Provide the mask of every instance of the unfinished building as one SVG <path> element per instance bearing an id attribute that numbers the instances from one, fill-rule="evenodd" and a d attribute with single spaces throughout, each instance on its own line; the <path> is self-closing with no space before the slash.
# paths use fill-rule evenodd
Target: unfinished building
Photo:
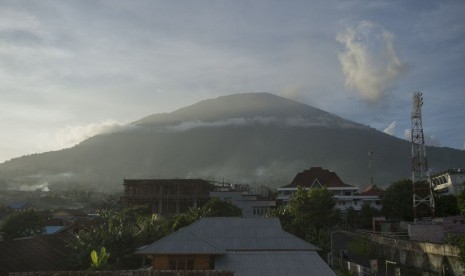
<path id="1" fill-rule="evenodd" d="M 209 193 L 215 189 L 214 185 L 207 181 L 200 179 L 124 179 L 124 194 L 122 198 L 123 203 L 126 208 L 135 206 L 146 205 L 150 207 L 153 213 L 160 215 L 167 216 L 185 212 L 190 208 L 195 208 L 200 207 L 210 199 Z"/>

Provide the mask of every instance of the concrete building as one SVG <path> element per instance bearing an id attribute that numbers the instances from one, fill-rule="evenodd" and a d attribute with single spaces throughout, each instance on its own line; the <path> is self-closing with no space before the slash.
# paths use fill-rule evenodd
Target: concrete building
<path id="1" fill-rule="evenodd" d="M 259 191 L 256 189 L 252 189 L 247 185 L 226 184 L 228 185 L 220 185 L 215 187 L 215 191 L 210 192 L 210 197 L 219 199 L 230 203 L 240 208 L 242 212 L 242 217 L 265 217 L 276 205 L 276 201 L 268 198 L 268 194 L 267 189 L 264 188 Z"/>
<path id="2" fill-rule="evenodd" d="M 172 215 L 185 212 L 190 208 L 195 208 L 200 207 L 204 204 L 209 201 L 210 197 L 209 193 L 214 190 L 214 185 L 207 181 L 199 179 L 124 179 L 124 194 L 122 198 L 123 203 L 126 208 L 141 205 L 146 205 L 150 207 L 153 212 L 162 215 Z"/>
<path id="3" fill-rule="evenodd" d="M 209 218 L 202 218 L 194 223 L 179 230 L 153 243 L 140 248 L 135 253 L 150 258 L 153 270 L 209 270 L 232 271 L 235 276 L 245 276 L 266 275 L 270 276 L 285 275 L 293 276 L 298 275 L 336 275 L 317 253 L 318 248 L 311 244 L 283 230 L 278 218 L 250 218 L 228 217 L 213 217 Z"/>
<path id="4" fill-rule="evenodd" d="M 287 203 L 297 191 L 298 187 L 302 187 L 307 190 L 314 188 L 324 188 L 333 193 L 333 197 L 336 203 L 336 208 L 342 211 L 346 211 L 351 207 L 356 210 L 360 210 L 364 204 L 368 204 L 374 208 L 381 209 L 381 196 L 382 190 L 373 185 L 368 187 L 368 189 L 359 194 L 357 187 L 344 183 L 337 174 L 328 170 L 318 167 L 311 167 L 311 168 L 297 174 L 290 184 L 289 184 L 277 189 L 278 193 L 277 201 Z"/>
<path id="5" fill-rule="evenodd" d="M 450 169 L 433 175 L 431 177 L 432 184 L 435 186 L 434 190 L 439 193 L 443 194 L 458 195 L 464 190 L 465 176 L 465 169 Z"/>

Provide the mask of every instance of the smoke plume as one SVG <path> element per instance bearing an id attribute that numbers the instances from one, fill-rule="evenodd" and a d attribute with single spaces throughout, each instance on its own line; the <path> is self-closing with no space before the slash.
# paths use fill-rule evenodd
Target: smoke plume
<path id="1" fill-rule="evenodd" d="M 367 21 L 363 21 L 356 28 L 350 27 L 344 32 L 338 34 L 336 40 L 345 47 L 345 51 L 339 54 L 339 59 L 341 67 L 346 79 L 345 84 L 348 89 L 357 91 L 364 100 L 370 103 L 377 103 L 387 94 L 393 82 L 405 71 L 406 67 L 396 53 L 394 43 L 394 35 L 377 25 Z"/>

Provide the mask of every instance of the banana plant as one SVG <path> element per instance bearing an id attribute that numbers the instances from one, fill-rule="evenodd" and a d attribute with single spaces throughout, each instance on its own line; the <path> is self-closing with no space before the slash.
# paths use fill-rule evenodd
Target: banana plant
<path id="1" fill-rule="evenodd" d="M 110 255 L 110 254 L 106 252 L 106 248 L 101 246 L 99 254 L 95 251 L 97 250 L 92 250 L 90 255 L 91 259 L 91 265 L 90 270 L 102 270 L 107 269 L 108 265 L 108 259 Z"/>

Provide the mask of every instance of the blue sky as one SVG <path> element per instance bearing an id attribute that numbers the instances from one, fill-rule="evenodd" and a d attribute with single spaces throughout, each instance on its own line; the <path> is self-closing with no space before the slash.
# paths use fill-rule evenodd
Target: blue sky
<path id="1" fill-rule="evenodd" d="M 269 92 L 294 99 L 402 138 L 409 128 L 413 92 L 419 90 L 424 94 L 423 124 L 429 144 L 464 149 L 465 88 L 465 1 L 263 1 L 259 0 L 239 1 L 57 1 L 0 1 L 0 123 L 3 130 L 0 134 L 0 162 L 21 155 L 69 147 L 90 136 L 154 113 L 170 111 L 203 99 L 241 92 Z"/>

